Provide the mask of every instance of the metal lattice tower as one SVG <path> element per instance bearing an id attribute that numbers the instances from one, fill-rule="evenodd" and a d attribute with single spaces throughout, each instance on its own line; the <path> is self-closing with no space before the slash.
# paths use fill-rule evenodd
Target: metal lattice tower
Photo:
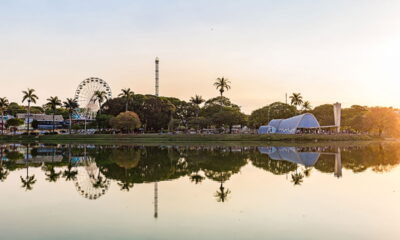
<path id="1" fill-rule="evenodd" d="M 159 96 L 159 59 L 160 58 L 156 57 L 155 62 L 155 95 L 158 96 Z"/>
<path id="2" fill-rule="evenodd" d="M 158 182 L 155 182 L 154 185 L 154 218 L 158 218 Z"/>

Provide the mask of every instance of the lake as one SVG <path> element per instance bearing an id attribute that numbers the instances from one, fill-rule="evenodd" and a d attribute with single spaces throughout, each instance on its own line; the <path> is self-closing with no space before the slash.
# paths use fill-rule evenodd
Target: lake
<path id="1" fill-rule="evenodd" d="M 1 239 L 97 239 L 336 239 L 400 239 L 400 144 L 395 142 L 357 143 L 310 143 L 304 144 L 282 143 L 250 145 L 233 143 L 226 145 L 201 144 L 189 145 L 132 145 L 22 144 L 0 144 L 1 164 L 0 173 L 1 211 L 0 225 Z"/>

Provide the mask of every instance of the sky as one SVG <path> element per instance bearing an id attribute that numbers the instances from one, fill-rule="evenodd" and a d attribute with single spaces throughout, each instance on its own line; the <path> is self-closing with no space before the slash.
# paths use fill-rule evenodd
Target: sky
<path id="1" fill-rule="evenodd" d="M 51 96 L 57 96 L 62 99 L 73 97 L 79 82 L 89 77 L 99 77 L 108 82 L 115 98 L 122 88 L 131 88 L 135 93 L 154 94 L 154 60 L 157 55 L 160 59 L 160 95 L 177 97 L 186 100 L 197 94 L 207 99 L 219 95 L 213 84 L 217 77 L 227 77 L 231 82 L 232 89 L 224 94 L 241 107 L 247 113 L 276 101 L 285 101 L 285 93 L 299 92 L 314 106 L 326 103 L 340 102 L 345 106 L 356 104 L 372 106 L 388 106 L 399 107 L 400 51 L 400 1 L 376 0 L 325 0 L 282 0 L 278 1 L 260 0 L 151 0 L 109 0 L 0 0 L 0 96 L 20 103 L 22 98 L 21 90 L 35 88 L 42 104 Z"/>

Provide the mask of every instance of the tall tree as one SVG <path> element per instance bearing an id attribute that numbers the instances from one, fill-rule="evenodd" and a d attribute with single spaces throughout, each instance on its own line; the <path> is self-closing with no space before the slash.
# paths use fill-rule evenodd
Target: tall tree
<path id="1" fill-rule="evenodd" d="M 23 97 L 22 102 L 28 101 L 28 113 L 27 118 L 28 116 L 27 125 L 27 133 L 29 137 L 30 131 L 29 133 L 30 119 L 30 106 L 31 102 L 35 104 L 37 103 L 35 102 L 39 99 L 38 97 L 35 93 L 35 90 L 33 89 L 28 88 L 27 90 L 22 92 L 23 93 Z"/>
<path id="2" fill-rule="evenodd" d="M 134 92 L 129 88 L 125 89 L 121 89 L 121 93 L 118 96 L 124 99 L 126 103 L 125 108 L 126 113 L 128 110 L 129 104 L 132 100 L 134 96 Z"/>
<path id="3" fill-rule="evenodd" d="M 75 110 L 76 109 L 80 106 L 79 105 L 76 99 L 69 98 L 68 97 L 64 103 L 63 103 L 65 108 L 66 108 L 69 114 L 69 134 L 71 134 L 72 124 L 72 115 Z"/>
<path id="4" fill-rule="evenodd" d="M 311 103 L 308 101 L 304 101 L 302 104 L 302 110 L 305 111 L 310 111 L 312 108 Z"/>
<path id="5" fill-rule="evenodd" d="M 94 92 L 94 96 L 95 102 L 98 102 L 99 106 L 99 111 L 101 114 L 101 110 L 102 104 L 107 98 L 107 93 L 104 91 L 100 91 L 98 90 Z"/>
<path id="6" fill-rule="evenodd" d="M 289 97 L 291 101 L 291 105 L 295 106 L 298 107 L 296 106 L 301 106 L 303 102 L 303 96 L 302 98 L 301 93 L 291 93 L 293 94 Z"/>
<path id="7" fill-rule="evenodd" d="M 383 107 L 371 107 L 365 114 L 363 121 L 364 128 L 371 133 L 377 133 L 380 137 L 384 134 L 387 136 L 396 137 L 400 135 L 400 119 L 399 115 L 393 108 Z"/>
<path id="8" fill-rule="evenodd" d="M 4 113 L 9 104 L 8 100 L 6 99 L 8 98 L 3 97 L 1 98 L 0 99 L 0 105 L 1 117 L 2 129 L 1 133 L 3 136 L 4 132 L 4 126 L 5 128 L 4 121 Z"/>
<path id="9" fill-rule="evenodd" d="M 55 117 L 56 109 L 57 107 L 62 105 L 61 102 L 61 101 L 56 95 L 55 97 L 51 97 L 46 100 L 49 101 L 45 104 L 52 110 L 53 124 L 52 128 L 53 134 L 55 131 Z"/>
<path id="10" fill-rule="evenodd" d="M 201 104 L 206 101 L 202 98 L 202 96 L 196 94 L 194 97 L 191 97 L 190 102 L 196 105 L 197 106 L 196 117 L 197 118 L 199 114 L 200 104 Z"/>
<path id="11" fill-rule="evenodd" d="M 231 83 L 227 78 L 221 77 L 222 78 L 217 78 L 215 82 L 214 81 L 214 86 L 219 90 L 220 94 L 221 98 L 222 97 L 224 92 L 226 91 L 224 90 L 228 91 L 231 87 L 230 85 Z"/>

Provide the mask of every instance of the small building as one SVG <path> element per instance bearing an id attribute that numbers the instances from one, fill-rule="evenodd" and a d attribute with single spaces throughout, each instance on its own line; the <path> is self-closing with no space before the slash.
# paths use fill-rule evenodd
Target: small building
<path id="1" fill-rule="evenodd" d="M 295 134 L 301 132 L 307 131 L 316 130 L 320 129 L 320 125 L 314 115 L 309 113 L 299 115 L 286 119 L 275 119 L 271 120 L 267 126 L 261 126 L 258 131 L 259 134 L 277 133 L 280 134 Z"/>
<path id="2" fill-rule="evenodd" d="M 37 127 L 38 129 L 47 130 L 53 129 L 53 115 L 39 114 L 30 114 L 29 118 L 28 119 L 28 114 L 17 114 L 17 118 L 23 119 L 25 123 L 24 125 L 29 122 L 31 125 L 33 121 L 37 121 Z M 64 118 L 60 115 L 55 115 L 54 118 L 54 124 L 56 129 L 61 128 L 63 128 L 64 124 Z"/>

